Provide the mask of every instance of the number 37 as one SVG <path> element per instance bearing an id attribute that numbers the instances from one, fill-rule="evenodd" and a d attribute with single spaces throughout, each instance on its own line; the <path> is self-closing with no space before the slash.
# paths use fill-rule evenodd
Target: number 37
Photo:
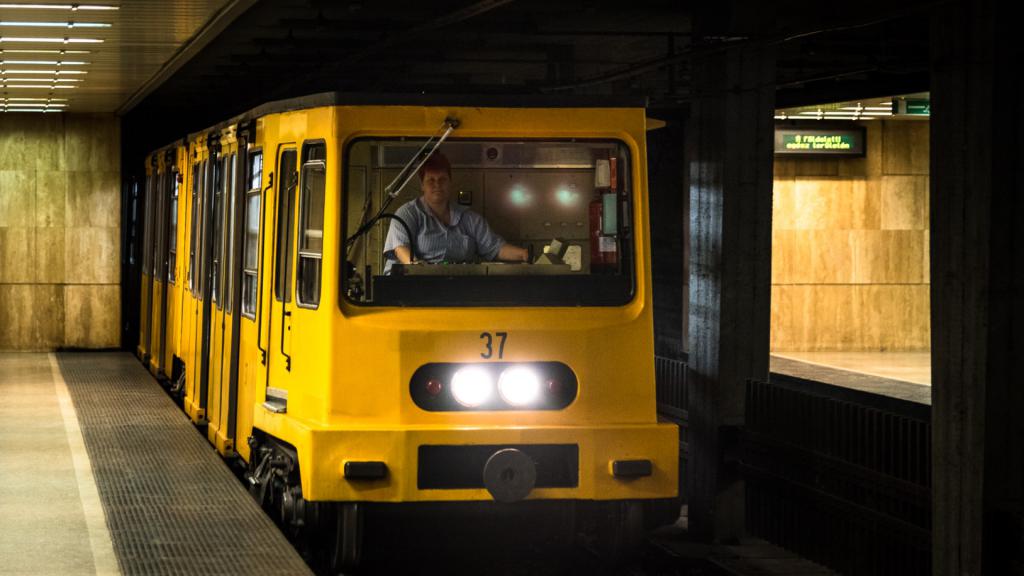
<path id="1" fill-rule="evenodd" d="M 480 339 L 483 340 L 484 346 L 484 351 L 479 355 L 484 359 L 491 359 L 494 355 L 494 344 L 495 338 L 499 339 L 497 353 L 497 358 L 502 360 L 505 343 L 508 335 L 508 332 L 497 332 L 493 333 L 487 332 L 480 333 Z"/>

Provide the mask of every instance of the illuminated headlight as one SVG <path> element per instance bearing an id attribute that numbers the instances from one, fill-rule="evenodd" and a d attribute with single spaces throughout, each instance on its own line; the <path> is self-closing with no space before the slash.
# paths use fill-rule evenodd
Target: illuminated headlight
<path id="1" fill-rule="evenodd" d="M 489 399 L 493 393 L 493 380 L 488 371 L 480 367 L 471 366 L 457 370 L 452 377 L 451 384 L 451 392 L 457 402 L 468 408 L 478 407 Z"/>
<path id="2" fill-rule="evenodd" d="M 503 371 L 498 382 L 498 389 L 501 396 L 508 404 L 515 406 L 524 406 L 536 402 L 540 395 L 540 379 L 535 371 L 527 367 L 515 366 Z"/>

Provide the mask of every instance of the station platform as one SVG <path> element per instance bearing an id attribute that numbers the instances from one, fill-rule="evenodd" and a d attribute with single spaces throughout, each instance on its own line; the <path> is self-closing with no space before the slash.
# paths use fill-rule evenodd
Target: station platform
<path id="1" fill-rule="evenodd" d="M 143 367 L 127 352 L 106 353 L 0 354 L 0 505 L 0 574 L 112 574 L 311 574 L 304 561 L 213 450 Z"/>

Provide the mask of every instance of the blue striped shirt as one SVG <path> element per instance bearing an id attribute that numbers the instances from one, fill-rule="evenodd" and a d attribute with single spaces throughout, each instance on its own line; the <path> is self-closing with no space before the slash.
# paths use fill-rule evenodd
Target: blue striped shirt
<path id="1" fill-rule="evenodd" d="M 495 260 L 505 240 L 492 231 L 483 217 L 461 205 L 449 203 L 450 214 L 449 218 L 450 224 L 446 226 L 433 215 L 420 197 L 404 204 L 394 214 L 403 220 L 415 236 L 415 258 L 429 263 L 448 262 L 475 262 L 481 260 Z M 392 219 L 384 246 L 385 265 L 384 273 L 388 274 L 393 264 L 398 261 L 393 250 L 397 247 L 410 245 L 409 239 L 402 225 Z"/>

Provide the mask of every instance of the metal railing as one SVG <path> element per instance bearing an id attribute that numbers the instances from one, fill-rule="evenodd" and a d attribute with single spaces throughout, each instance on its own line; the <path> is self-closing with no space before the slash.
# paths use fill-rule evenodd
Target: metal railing
<path id="1" fill-rule="evenodd" d="M 748 381 L 746 391 L 746 422 L 740 434 L 742 447 L 734 463 L 746 479 L 747 528 L 749 532 L 844 574 L 896 575 L 931 574 L 931 439 L 930 406 L 774 373 L 768 382 Z M 680 471 L 685 475 L 688 410 L 688 367 L 684 360 L 659 356 L 655 357 L 658 415 L 680 425 L 681 442 Z"/>
<path id="2" fill-rule="evenodd" d="M 770 382 L 748 381 L 743 447 L 739 465 L 746 479 L 747 525 L 750 532 L 846 574 L 894 575 L 931 574 L 931 440 L 930 407 L 909 402 L 772 373 Z"/>

